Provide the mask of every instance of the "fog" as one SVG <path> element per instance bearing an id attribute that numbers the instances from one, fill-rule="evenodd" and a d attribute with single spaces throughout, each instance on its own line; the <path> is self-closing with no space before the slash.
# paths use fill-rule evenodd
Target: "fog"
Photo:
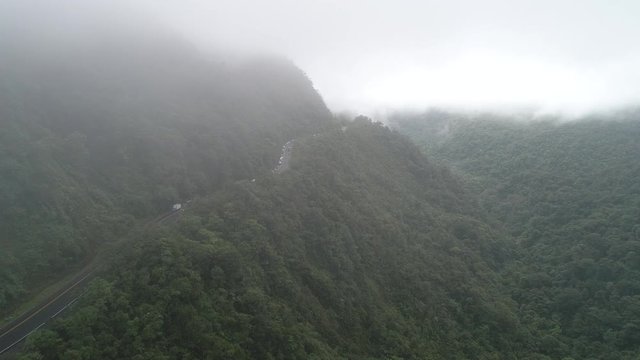
<path id="1" fill-rule="evenodd" d="M 533 109 L 537 111 L 576 114 L 636 104 L 640 97 L 640 49 L 637 39 L 640 35 L 640 3 L 635 1 L 551 0 L 522 1 L 492 0 L 479 1 L 467 0 L 436 1 L 424 0 L 369 1 L 361 0 L 275 0 L 267 1 L 229 0 L 59 1 L 1 1 L 4 23 L 11 23 L 32 37 L 42 36 L 44 42 L 54 34 L 83 34 L 100 24 L 116 24 L 130 27 L 138 21 L 143 28 L 150 24 L 167 26 L 204 49 L 224 49 L 243 52 L 265 52 L 281 54 L 291 59 L 307 73 L 333 111 L 373 112 L 394 109 L 418 109 L 437 106 L 470 109 Z M 35 30 L 22 26 L 26 18 L 40 23 Z"/>

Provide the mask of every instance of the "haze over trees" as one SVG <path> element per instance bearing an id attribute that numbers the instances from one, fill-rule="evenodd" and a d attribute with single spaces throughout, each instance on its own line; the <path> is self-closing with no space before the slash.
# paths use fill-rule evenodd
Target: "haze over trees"
<path id="1" fill-rule="evenodd" d="M 518 247 L 518 256 L 502 273 L 512 297 L 519 305 L 518 316 L 541 341 L 541 351 L 554 359 L 560 357 L 611 359 L 635 358 L 640 350 L 640 324 L 638 320 L 640 293 L 640 247 L 640 162 L 640 115 L 635 109 L 607 115 L 594 116 L 575 122 L 564 123 L 551 119 L 522 123 L 505 117 L 490 115 L 476 117 L 435 111 L 419 115 L 399 115 L 394 118 L 400 129 L 421 144 L 429 155 L 453 167 L 465 180 L 467 186 L 478 194 L 482 207 L 505 225 Z"/>
<path id="2" fill-rule="evenodd" d="M 11 303 L 45 275 L 76 265 L 101 244 L 126 235 L 130 238 L 113 257 L 112 264 L 68 316 L 30 338 L 23 358 L 316 358 L 465 357 L 474 354 L 515 354 L 528 340 L 514 313 L 513 303 L 499 291 L 495 271 L 503 266 L 509 248 L 500 232 L 494 232 L 447 169 L 432 164 L 406 139 L 363 117 L 347 124 L 333 119 L 309 81 L 298 69 L 279 60 L 255 60 L 225 64 L 173 40 L 137 48 L 126 41 L 136 52 L 138 61 L 130 62 L 105 49 L 97 56 L 74 66 L 74 71 L 51 82 L 20 75 L 18 65 L 12 80 L 22 91 L 4 111 L 16 119 L 4 130 L 6 152 L 33 154 L 43 162 L 5 156 L 9 166 L 42 174 L 35 179 L 17 171 L 5 182 L 18 190 L 4 191 L 12 204 L 5 241 L 13 251 L 2 255 L 15 259 L 14 267 L 2 267 L 9 279 L 4 302 Z M 134 224 L 167 209 L 171 203 L 195 197 L 193 207 L 174 225 L 127 234 Z M 280 174 L 272 174 L 282 143 L 295 138 L 290 169 Z M 28 65 L 52 76 L 65 72 L 67 61 Z M 58 241 L 52 228 L 66 230 Z"/>
<path id="3" fill-rule="evenodd" d="M 514 314 L 513 303 L 499 293 L 494 271 L 500 267 L 506 252 L 502 237 L 489 229 L 446 169 L 431 165 L 406 139 L 364 119 L 349 125 L 344 133 L 339 127 L 318 136 L 307 136 L 297 140 L 290 170 L 280 175 L 265 174 L 254 181 L 239 181 L 197 202 L 177 225 L 142 234 L 132 241 L 129 255 L 117 261 L 106 281 L 96 282 L 74 314 L 30 340 L 30 349 L 37 354 L 60 358 L 216 358 L 452 358 L 516 354 L 528 341 Z"/>
<path id="4" fill-rule="evenodd" d="M 168 210 L 172 203 L 192 198 L 231 180 L 250 178 L 271 168 L 278 156 L 281 144 L 306 130 L 318 131 L 328 124 L 331 115 L 302 72 L 281 59 L 257 58 L 238 63 L 227 63 L 212 56 L 201 54 L 181 41 L 171 38 L 152 43 L 123 37 L 112 38 L 106 35 L 93 47 L 61 46 L 53 53 L 41 54 L 27 43 L 5 55 L 0 88 L 2 92 L 0 113 L 3 123 L 0 129 L 0 197 L 2 204 L 0 222 L 2 251 L 0 255 L 0 309 L 4 308 L 49 274 L 60 272 L 90 257 L 96 246 L 123 236 L 137 220 L 148 219 Z"/>
<path id="5" fill-rule="evenodd" d="M 95 278 L 69 309 L 30 335 L 17 359 L 533 359 L 638 359 L 640 344 L 640 111 L 630 110 L 563 123 L 551 117 L 525 123 L 507 115 L 436 112 L 392 114 L 388 126 L 361 115 L 354 118 L 333 115 L 303 70 L 280 57 L 215 51 L 194 45 L 165 28 L 143 22 L 101 23 L 84 33 L 87 20 L 62 26 L 28 26 L 15 19 L 0 22 L 0 313 L 4 318 L 49 285 L 95 261 Z M 170 211 L 172 203 L 189 203 L 169 221 L 154 224 L 151 220 Z"/>

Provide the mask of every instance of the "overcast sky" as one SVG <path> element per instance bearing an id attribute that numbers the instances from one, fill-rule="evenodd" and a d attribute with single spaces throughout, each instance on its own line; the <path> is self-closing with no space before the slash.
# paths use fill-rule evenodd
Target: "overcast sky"
<path id="1" fill-rule="evenodd" d="M 370 111 L 374 109 L 440 106 L 451 106 L 472 108 L 534 106 L 546 111 L 582 112 L 640 102 L 640 0 L 630 0 L 349 0 L 130 0 L 123 3 L 140 5 L 136 9 L 167 23 L 204 47 L 231 47 L 237 49 L 275 52 L 290 58 L 307 73 L 333 110 Z M 92 0 L 78 1 L 68 11 L 90 11 Z M 103 12 L 113 1 L 101 0 Z M 113 11 L 125 16 L 121 8 Z"/>

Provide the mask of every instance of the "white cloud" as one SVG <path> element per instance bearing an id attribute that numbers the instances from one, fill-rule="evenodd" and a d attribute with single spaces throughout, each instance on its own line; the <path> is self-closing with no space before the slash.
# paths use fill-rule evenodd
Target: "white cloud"
<path id="1" fill-rule="evenodd" d="M 109 13 L 110 19 L 144 15 L 168 23 L 205 48 L 211 46 L 246 50 L 276 52 L 289 57 L 308 73 L 333 110 L 369 111 L 376 108 L 399 107 L 455 106 L 459 107 L 534 106 L 551 111 L 581 112 L 640 101 L 640 44 L 637 40 L 640 36 L 640 2 L 633 0 L 308 0 L 91 0 L 67 0 L 53 3 L 46 0 L 0 0 L 0 12 L 11 3 L 34 9 L 31 16 L 40 16 L 45 22 L 54 12 L 80 16 L 86 12 Z"/>

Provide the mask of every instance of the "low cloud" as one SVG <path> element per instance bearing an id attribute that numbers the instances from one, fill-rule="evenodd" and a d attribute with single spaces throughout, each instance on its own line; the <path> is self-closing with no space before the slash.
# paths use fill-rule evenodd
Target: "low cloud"
<path id="1" fill-rule="evenodd" d="M 163 24 L 203 48 L 277 53 L 288 57 L 305 70 L 333 110 L 364 112 L 394 108 L 425 108 L 434 106 L 480 109 L 518 107 L 532 107 L 544 112 L 581 113 L 635 104 L 640 100 L 640 46 L 637 41 L 640 34 L 640 24 L 634 15 L 640 13 L 640 3 L 633 1 L 553 0 L 523 1 L 489 0 L 485 1 L 461 0 L 444 1 L 426 0 L 367 1 L 363 0 L 274 0 L 267 2 L 251 0 L 181 0 L 83 1 L 5 0 L 0 6 L 2 27 L 12 26 L 20 31 L 10 33 L 46 41 L 57 35 L 81 34 L 101 23 L 129 27 Z M 20 24 L 30 24 L 25 18 L 39 24 L 34 30 Z"/>

